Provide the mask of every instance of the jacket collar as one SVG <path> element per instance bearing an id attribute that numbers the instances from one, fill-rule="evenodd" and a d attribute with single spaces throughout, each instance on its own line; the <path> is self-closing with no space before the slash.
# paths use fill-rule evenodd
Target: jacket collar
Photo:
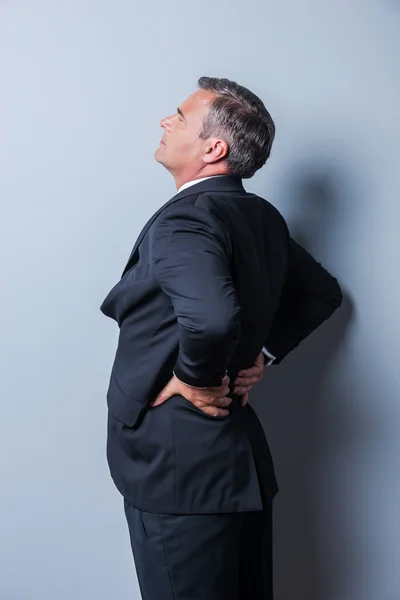
<path id="1" fill-rule="evenodd" d="M 157 211 L 149 220 L 141 231 L 122 274 L 122 278 L 127 271 L 128 271 L 138 258 L 137 253 L 138 248 L 143 238 L 147 231 L 158 216 L 163 210 L 180 199 L 193 195 L 198 195 L 209 192 L 243 192 L 245 191 L 240 178 L 232 176 L 222 176 L 220 177 L 215 177 L 202 181 L 198 184 L 194 184 L 178 193 L 174 196 Z"/>
<path id="2" fill-rule="evenodd" d="M 191 186 L 177 193 L 167 204 L 188 196 L 196 194 L 196 195 L 207 192 L 245 192 L 241 178 L 229 175 L 222 175 L 224 176 L 212 177 Z"/>

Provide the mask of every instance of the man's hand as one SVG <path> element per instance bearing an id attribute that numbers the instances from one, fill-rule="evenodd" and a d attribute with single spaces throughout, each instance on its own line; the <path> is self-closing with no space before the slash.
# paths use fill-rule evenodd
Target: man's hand
<path id="1" fill-rule="evenodd" d="M 231 405 L 232 399 L 226 396 L 229 392 L 229 384 L 230 380 L 228 376 L 223 379 L 221 387 L 210 387 L 202 389 L 195 388 L 188 386 L 175 377 L 175 374 L 170 380 L 167 385 L 163 388 L 154 401 L 150 403 L 151 407 L 159 406 L 175 395 L 180 395 L 190 402 L 205 413 L 211 416 L 218 417 L 223 417 L 229 415 L 229 411 L 222 408 Z"/>
<path id="2" fill-rule="evenodd" d="M 161 405 L 174 395 L 180 395 L 207 414 L 213 416 L 220 417 L 229 415 L 229 411 L 223 409 L 231 404 L 232 400 L 228 397 L 230 380 L 228 376 L 224 378 L 221 387 L 211 387 L 203 389 L 194 388 L 186 385 L 174 376 L 173 376 L 168 383 L 161 391 L 153 402 L 149 403 L 152 408 Z M 256 359 L 253 367 L 239 371 L 234 383 L 233 394 L 242 395 L 241 404 L 243 408 L 247 404 L 249 392 L 255 384 L 261 381 L 264 373 L 264 354 L 261 352 Z"/>
<path id="3" fill-rule="evenodd" d="M 234 381 L 233 394 L 243 395 L 241 402 L 242 408 L 248 403 L 248 395 L 253 386 L 257 383 L 261 381 L 264 373 L 264 364 L 265 364 L 263 351 L 261 352 L 256 359 L 253 367 L 239 371 Z"/>

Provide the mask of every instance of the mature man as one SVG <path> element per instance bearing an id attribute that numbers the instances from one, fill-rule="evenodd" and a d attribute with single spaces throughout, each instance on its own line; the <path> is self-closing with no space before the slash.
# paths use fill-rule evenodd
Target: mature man
<path id="1" fill-rule="evenodd" d="M 264 364 L 279 364 L 285 356 L 334 312 L 341 302 L 341 290 L 336 280 L 290 237 L 285 220 L 269 202 L 244 190 L 241 179 L 250 178 L 268 160 L 275 131 L 274 124 L 262 101 L 245 88 L 227 79 L 200 78 L 199 89 L 182 103 L 175 114 L 162 120 L 163 137 L 154 157 L 174 176 L 178 193 L 155 213 L 140 234 L 120 280 L 102 303 L 102 313 L 116 320 L 121 330 L 107 395 L 108 411 L 107 458 L 113 480 L 123 498 L 139 583 L 144 600 L 271 600 L 272 591 L 271 507 L 277 488 L 272 461 L 261 424 L 248 401 L 248 391 L 261 377 Z"/>

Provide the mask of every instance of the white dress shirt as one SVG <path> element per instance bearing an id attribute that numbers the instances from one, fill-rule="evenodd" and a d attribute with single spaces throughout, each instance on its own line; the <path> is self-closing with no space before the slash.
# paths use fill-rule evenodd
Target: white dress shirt
<path id="1" fill-rule="evenodd" d="M 210 176 L 187 182 L 180 187 L 177 192 L 179 193 L 185 189 L 189 188 L 191 186 L 211 178 L 215 177 L 219 177 L 222 175 L 217 175 L 215 176 Z M 270 366 L 275 359 L 276 357 L 269 353 L 267 349 L 263 346 L 262 351 L 269 360 L 270 361 L 265 362 L 265 367 Z"/>

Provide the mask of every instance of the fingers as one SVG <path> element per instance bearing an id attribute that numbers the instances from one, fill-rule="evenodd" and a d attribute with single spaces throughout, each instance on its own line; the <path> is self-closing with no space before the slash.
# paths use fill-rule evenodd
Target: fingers
<path id="1" fill-rule="evenodd" d="M 213 403 L 213 406 L 220 407 L 222 408 L 227 407 L 232 403 L 232 399 L 229 397 L 225 397 L 221 398 L 217 398 Z"/>
<path id="2" fill-rule="evenodd" d="M 261 380 L 261 376 L 258 376 L 248 377 L 239 376 L 235 378 L 234 384 L 237 385 L 253 385 Z"/>
<path id="3" fill-rule="evenodd" d="M 222 409 L 212 406 L 205 406 L 203 407 L 199 407 L 201 411 L 213 417 L 225 417 L 230 415 L 230 411 Z"/>
<path id="4" fill-rule="evenodd" d="M 260 367 L 256 366 L 253 366 L 252 368 L 240 370 L 237 375 L 240 376 L 247 378 L 258 376 L 260 372 Z"/>
<path id="5" fill-rule="evenodd" d="M 165 399 L 159 398 L 157 398 L 157 399 L 151 402 L 149 402 L 149 407 L 155 407 L 159 406 L 165 402 L 166 401 L 166 397 Z"/>
<path id="6" fill-rule="evenodd" d="M 233 393 L 237 394 L 238 393 L 245 393 L 246 391 L 250 391 L 250 390 L 253 386 L 261 381 L 261 378 L 254 378 L 248 379 L 240 378 L 236 378 L 234 382 L 234 384 Z M 242 390 L 240 391 L 234 391 L 238 389 Z"/>
<path id="7" fill-rule="evenodd" d="M 257 369 L 252 369 L 245 371 L 247 372 L 241 371 L 240 370 L 235 379 L 235 384 L 238 379 L 240 381 L 238 382 L 250 381 L 257 382 L 261 380 L 263 375 L 264 370 L 259 368 L 255 368 Z"/>
<path id="8" fill-rule="evenodd" d="M 233 394 L 238 395 L 242 395 L 247 393 L 251 391 L 251 387 L 253 386 L 235 386 L 233 389 Z"/>
<path id="9" fill-rule="evenodd" d="M 192 388 L 173 378 L 167 385 L 158 395 L 154 401 L 149 404 L 152 408 L 160 405 L 167 401 L 170 397 L 176 394 L 180 394 L 198 408 L 210 416 L 219 417 L 223 417 L 227 416 L 231 413 L 226 409 L 232 403 L 232 399 L 227 396 L 230 392 L 229 386 L 230 380 L 229 376 L 225 376 L 222 382 L 221 386 L 207 388 L 207 392 L 199 388 Z"/>
<path id="10" fill-rule="evenodd" d="M 221 386 L 212 388 L 211 389 L 215 392 L 222 396 L 226 396 L 229 392 L 229 388 L 230 380 L 229 376 L 225 376 L 222 382 Z"/>
<path id="11" fill-rule="evenodd" d="M 212 398 L 213 397 L 205 399 L 197 400 L 192 401 L 194 405 L 201 409 L 206 408 L 204 407 L 211 408 L 226 408 L 232 403 L 232 399 L 229 397 L 224 397 Z"/>
<path id="12" fill-rule="evenodd" d="M 162 404 L 166 402 L 169 398 L 169 397 L 163 390 L 156 398 L 154 401 L 150 402 L 149 401 L 149 406 L 152 407 L 160 406 Z"/>
<path id="13" fill-rule="evenodd" d="M 230 393 L 229 383 L 230 379 L 227 375 L 223 380 L 222 386 L 210 388 L 209 389 L 208 395 L 205 400 L 203 396 L 199 398 L 200 403 L 208 404 L 216 406 L 225 406 L 231 404 L 231 399 L 226 396 Z"/>
<path id="14" fill-rule="evenodd" d="M 201 405 L 197 404 L 194 404 L 206 414 L 215 417 L 227 417 L 231 412 L 220 407 L 229 406 L 232 402 L 232 398 L 220 398 L 216 400 L 219 403 L 211 406 L 206 404 Z M 244 407 L 248 403 L 249 399 L 249 395 L 247 392 L 242 395 L 241 402 L 241 407 Z"/>
<path id="15" fill-rule="evenodd" d="M 248 394 L 253 386 L 261 381 L 264 373 L 264 362 L 262 353 L 257 357 L 255 365 L 250 368 L 240 370 L 235 378 L 234 383 L 233 393 L 237 395 L 241 395 Z"/>
<path id="16" fill-rule="evenodd" d="M 226 408 L 232 403 L 232 399 L 228 397 L 220 397 L 216 398 L 209 398 L 205 401 L 192 401 L 192 403 L 204 413 L 214 417 L 225 417 L 230 415 L 230 412 Z"/>

